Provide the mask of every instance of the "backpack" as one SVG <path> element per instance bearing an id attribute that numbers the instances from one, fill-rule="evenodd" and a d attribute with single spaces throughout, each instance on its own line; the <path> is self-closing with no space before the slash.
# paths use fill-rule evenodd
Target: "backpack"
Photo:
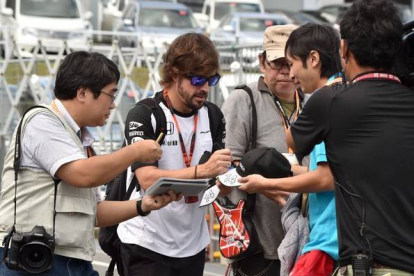
<path id="1" fill-rule="evenodd" d="M 256 198 L 256 194 L 251 194 L 247 193 L 247 198 L 238 201 L 237 205 L 232 204 L 230 200 L 227 198 L 222 199 L 221 202 L 217 200 L 213 202 L 213 208 L 220 224 L 219 241 L 219 245 L 220 251 L 223 256 L 236 262 L 260 252 L 261 248 L 254 225 L 252 220 L 255 207 Z M 252 90 L 246 85 L 236 86 L 236 89 L 242 89 L 247 92 L 251 100 L 252 114 L 251 150 L 257 148 L 257 113 L 255 104 L 253 98 Z"/>
<path id="2" fill-rule="evenodd" d="M 106 227 L 100 227 L 98 238 L 99 244 L 103 251 L 112 258 L 105 275 L 110 276 L 114 276 L 114 268 L 116 263 L 119 275 L 123 275 L 123 269 L 119 251 L 121 242 L 117 234 L 118 223 L 117 225 Z M 129 168 L 107 183 L 106 186 L 105 200 L 114 201 L 122 201 L 129 200 L 134 188 L 139 190 L 140 186 L 134 173 L 132 176 L 128 177 Z M 159 143 L 162 144 L 167 131 L 167 123 L 164 111 L 162 109 L 158 103 L 157 99 L 162 96 L 162 92 L 157 92 L 154 96 L 154 98 L 147 98 L 138 102 L 137 105 L 145 105 L 150 109 L 156 120 L 156 125 L 155 136 L 159 137 L 160 132 L 165 134 Z M 219 122 L 217 115 L 221 113 L 220 109 L 215 105 L 209 102 L 205 102 L 205 106 L 207 106 L 210 125 L 211 134 L 213 141 L 217 140 L 218 135 L 220 135 Z M 128 180 L 130 183 L 128 187 L 128 190 L 126 189 Z M 126 144 L 124 141 L 123 148 Z"/>

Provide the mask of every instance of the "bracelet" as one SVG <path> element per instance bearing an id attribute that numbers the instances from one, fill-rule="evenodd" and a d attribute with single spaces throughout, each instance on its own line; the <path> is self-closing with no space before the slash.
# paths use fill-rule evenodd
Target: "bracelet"
<path id="1" fill-rule="evenodd" d="M 195 168 L 195 172 L 194 179 L 197 179 L 197 166 L 199 165 L 196 165 Z"/>
<path id="2" fill-rule="evenodd" d="M 151 212 L 152 211 L 144 212 L 143 213 L 142 206 L 142 198 L 139 198 L 136 202 L 136 206 L 137 212 L 139 216 L 146 216 L 150 214 Z"/>

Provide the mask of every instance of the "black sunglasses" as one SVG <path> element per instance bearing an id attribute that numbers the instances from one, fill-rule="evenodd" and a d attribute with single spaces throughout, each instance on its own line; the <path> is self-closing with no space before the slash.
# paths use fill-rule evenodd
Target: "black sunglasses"
<path id="1" fill-rule="evenodd" d="M 190 74 L 185 77 L 188 78 L 193 86 L 201 86 L 208 82 L 209 86 L 214 86 L 217 84 L 221 77 L 219 74 L 215 74 L 214 76 L 208 77 L 210 78 L 194 75 Z"/>

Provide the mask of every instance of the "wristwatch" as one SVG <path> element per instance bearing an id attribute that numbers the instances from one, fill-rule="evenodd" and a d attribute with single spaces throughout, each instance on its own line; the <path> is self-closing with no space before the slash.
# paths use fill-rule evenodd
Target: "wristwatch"
<path id="1" fill-rule="evenodd" d="M 151 212 L 152 211 L 144 212 L 143 213 L 142 206 L 142 198 L 138 198 L 136 203 L 136 207 L 138 215 L 141 216 L 146 216 L 150 214 Z"/>

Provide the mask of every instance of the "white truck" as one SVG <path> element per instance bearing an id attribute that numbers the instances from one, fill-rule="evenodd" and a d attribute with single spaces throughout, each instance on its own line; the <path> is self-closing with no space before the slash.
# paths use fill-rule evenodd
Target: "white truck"
<path id="1" fill-rule="evenodd" d="M 62 0 L 58 1 L 48 0 L 3 0 L 1 7 L 2 18 L 13 18 L 17 28 L 13 31 L 13 35 L 20 49 L 22 56 L 31 56 L 35 47 L 40 39 L 47 52 L 53 53 L 57 53 L 62 46 L 62 40 L 66 40 L 69 46 L 87 45 L 88 31 L 91 27 L 89 20 L 94 16 L 91 12 L 83 10 L 80 0 Z"/>

